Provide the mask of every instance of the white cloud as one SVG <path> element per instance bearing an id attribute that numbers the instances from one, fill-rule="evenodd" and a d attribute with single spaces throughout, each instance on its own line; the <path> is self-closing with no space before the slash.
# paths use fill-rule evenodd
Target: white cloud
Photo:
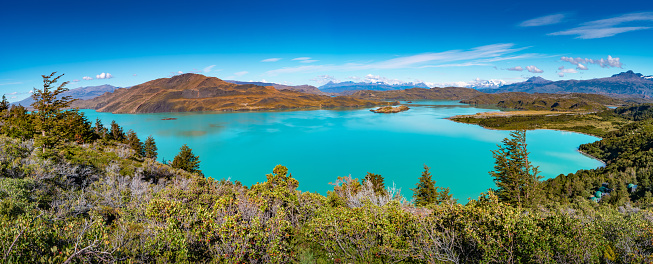
<path id="1" fill-rule="evenodd" d="M 650 29 L 651 22 L 653 22 L 653 12 L 643 12 L 639 13 L 631 13 L 611 18 L 592 21 L 584 23 L 577 27 L 567 30 L 547 34 L 550 35 L 577 35 L 576 38 L 585 39 L 590 39 L 610 37 L 622 33 L 641 30 Z M 619 25 L 626 23 L 630 23 L 632 22 L 639 22 L 641 25 L 635 26 L 620 27 Z"/>
<path id="2" fill-rule="evenodd" d="M 248 71 L 242 71 L 234 73 L 234 75 L 239 77 L 244 75 L 248 73 Z"/>
<path id="3" fill-rule="evenodd" d="M 310 57 L 300 57 L 292 59 L 292 61 L 297 61 L 301 63 L 311 63 L 316 62 L 319 60 L 315 60 Z"/>
<path id="4" fill-rule="evenodd" d="M 98 75 L 96 75 L 96 79 L 109 79 L 114 77 L 109 73 L 102 73 Z"/>
<path id="5" fill-rule="evenodd" d="M 560 70 L 556 73 L 560 76 L 558 77 L 563 77 L 568 73 L 578 73 L 577 70 L 573 69 L 565 69 L 564 66 L 562 66 L 557 69 Z"/>
<path id="6" fill-rule="evenodd" d="M 178 71 L 177 74 L 183 74 L 183 72 L 182 71 Z"/>
<path id="7" fill-rule="evenodd" d="M 203 70 L 203 72 L 207 73 L 211 72 L 211 70 L 217 65 L 212 65 L 205 67 Z"/>
<path id="8" fill-rule="evenodd" d="M 267 75 L 274 76 L 281 74 L 286 74 L 302 72 L 346 71 L 385 69 L 420 68 L 430 67 L 461 66 L 482 65 L 483 60 L 490 61 L 507 60 L 504 56 L 523 50 L 524 48 L 513 48 L 514 44 L 509 43 L 505 44 L 497 44 L 482 46 L 466 50 L 452 50 L 435 53 L 425 53 L 409 56 L 395 58 L 378 62 L 366 63 L 349 63 L 338 65 L 311 65 L 292 67 L 288 67 L 265 72 Z M 515 56 L 521 59 L 530 56 L 535 56 L 531 54 L 527 56 L 523 55 Z"/>
<path id="9" fill-rule="evenodd" d="M 519 26 L 523 27 L 527 27 L 542 26 L 555 24 L 559 23 L 565 18 L 565 14 L 553 14 L 555 15 L 550 15 L 536 18 L 532 19 L 522 22 Z"/>
<path id="10" fill-rule="evenodd" d="M 5 85 L 12 85 L 23 84 L 23 82 L 10 82 L 8 83 L 0 83 L 0 86 Z"/>
<path id="11" fill-rule="evenodd" d="M 87 76 L 85 76 L 81 79 L 86 80 L 91 80 L 94 78 Z"/>
<path id="12" fill-rule="evenodd" d="M 580 63 L 578 64 L 576 69 L 579 70 L 588 70 L 588 68 L 584 65 Z"/>
<path id="13" fill-rule="evenodd" d="M 527 66 L 526 68 L 529 72 L 534 73 L 543 73 L 543 70 L 540 69 L 535 66 L 531 65 L 532 66 Z"/>
<path id="14" fill-rule="evenodd" d="M 314 78 L 310 80 L 313 81 L 319 84 L 325 84 L 329 82 L 332 82 L 337 83 L 341 81 L 332 76 L 328 75 L 321 75 Z"/>
<path id="15" fill-rule="evenodd" d="M 524 70 L 523 67 L 519 66 L 514 66 L 516 67 L 512 67 L 505 70 L 512 71 L 522 71 Z"/>
<path id="16" fill-rule="evenodd" d="M 72 82 L 78 82 L 81 80 L 77 79 L 73 79 L 75 80 L 72 80 Z"/>
<path id="17" fill-rule="evenodd" d="M 260 62 L 276 62 L 282 59 L 283 58 L 267 58 L 269 59 L 265 59 Z"/>
<path id="18" fill-rule="evenodd" d="M 394 85 L 407 83 L 403 81 L 396 79 L 392 79 L 377 75 L 376 75 L 369 74 L 362 78 L 363 83 L 364 82 L 371 83 L 380 83 L 378 82 Z"/>
<path id="19" fill-rule="evenodd" d="M 587 70 L 587 67 L 584 65 L 593 64 L 598 65 L 603 68 L 612 68 L 610 67 L 622 68 L 622 63 L 620 62 L 620 58 L 613 58 L 612 56 L 608 55 L 607 59 L 592 59 L 584 58 L 577 57 L 579 58 L 565 57 L 566 56 L 561 57 L 561 61 L 565 61 L 577 66 L 581 70 Z"/>

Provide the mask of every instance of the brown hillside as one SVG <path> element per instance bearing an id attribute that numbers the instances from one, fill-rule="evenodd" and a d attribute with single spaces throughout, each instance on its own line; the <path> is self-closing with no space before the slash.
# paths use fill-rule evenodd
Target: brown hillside
<path id="1" fill-rule="evenodd" d="M 251 84 L 240 85 L 226 82 L 218 78 L 189 73 L 168 78 L 158 79 L 134 86 L 128 89 L 118 89 L 111 93 L 106 93 L 93 99 L 74 102 L 73 107 L 92 109 L 102 112 L 123 113 L 189 112 L 196 111 L 248 111 L 282 109 L 306 108 L 359 107 L 366 106 L 387 105 L 388 103 L 376 101 L 365 100 L 348 97 L 333 97 L 311 94 L 288 90 L 280 91 L 270 86 L 259 86 Z"/>

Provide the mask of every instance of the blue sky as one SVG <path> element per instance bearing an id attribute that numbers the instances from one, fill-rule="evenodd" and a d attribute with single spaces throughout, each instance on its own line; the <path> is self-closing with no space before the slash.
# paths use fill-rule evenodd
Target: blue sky
<path id="1" fill-rule="evenodd" d="M 40 75 L 56 71 L 65 75 L 69 88 L 106 84 L 124 87 L 181 73 L 195 72 L 224 79 L 263 81 L 280 83 L 320 85 L 327 81 L 354 81 L 425 82 L 434 86 L 461 85 L 489 79 L 517 82 L 534 75 L 553 80 L 604 77 L 627 70 L 653 75 L 653 5 L 646 1 L 348 1 L 120 1 L 105 2 L 87 1 L 6 1 L 0 11 L 0 89 L 13 102 L 27 97 L 31 89 L 42 85 Z"/>

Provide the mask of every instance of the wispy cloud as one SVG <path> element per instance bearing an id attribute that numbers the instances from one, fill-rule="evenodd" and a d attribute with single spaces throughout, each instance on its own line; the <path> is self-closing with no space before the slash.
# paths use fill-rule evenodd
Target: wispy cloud
<path id="1" fill-rule="evenodd" d="M 479 62 L 466 62 L 464 63 L 458 63 L 444 64 L 434 65 L 430 65 L 419 67 L 420 68 L 432 68 L 451 67 L 460 67 L 479 66 L 486 66 L 490 65 L 490 64 Z"/>
<path id="2" fill-rule="evenodd" d="M 283 58 L 270 58 L 266 59 L 260 61 L 262 62 L 276 62 L 282 59 Z"/>
<path id="3" fill-rule="evenodd" d="M 363 63 L 349 63 L 338 65 L 311 65 L 292 67 L 288 67 L 265 72 L 267 75 L 274 76 L 281 74 L 304 72 L 339 71 L 352 71 L 363 70 L 386 69 L 419 68 L 430 67 L 461 66 L 482 65 L 489 60 L 502 60 L 506 56 L 520 51 L 526 48 L 514 48 L 514 44 L 509 43 L 505 44 L 497 44 L 482 46 L 466 50 L 453 50 L 435 53 L 425 53 L 409 56 L 400 57 L 377 62 Z M 528 57 L 519 55 L 514 57 L 523 58 Z"/>
<path id="4" fill-rule="evenodd" d="M 584 23 L 577 27 L 567 30 L 547 34 L 550 35 L 576 35 L 580 39 L 592 39 L 610 37 L 622 33 L 641 30 L 650 29 L 651 22 L 653 22 L 653 12 L 643 12 L 639 13 L 632 13 L 606 19 L 597 20 Z M 640 25 L 622 26 L 619 25 L 626 23 L 632 23 L 637 21 Z"/>
<path id="5" fill-rule="evenodd" d="M 508 68 L 505 70 L 512 71 L 523 71 L 524 69 L 524 68 L 520 66 L 516 66 L 514 67 Z"/>
<path id="6" fill-rule="evenodd" d="M 96 79 L 109 79 L 114 77 L 109 73 L 104 73 L 103 71 L 103 73 L 96 75 Z"/>
<path id="7" fill-rule="evenodd" d="M 529 72 L 534 73 L 543 73 L 543 70 L 540 69 L 535 66 L 531 65 L 532 66 L 527 66 L 526 68 Z"/>
<path id="8" fill-rule="evenodd" d="M 9 82 L 7 83 L 0 83 L 0 86 L 7 85 L 14 85 L 23 84 L 23 82 Z"/>
<path id="9" fill-rule="evenodd" d="M 241 71 L 239 72 L 234 73 L 234 75 L 239 77 L 244 75 L 250 72 L 246 71 Z"/>
<path id="10" fill-rule="evenodd" d="M 519 26 L 524 27 L 530 27 L 541 26 L 557 24 L 561 22 L 565 18 L 565 14 L 554 14 L 527 20 L 519 24 Z"/>
<path id="11" fill-rule="evenodd" d="M 301 63 L 311 63 L 319 61 L 314 59 L 313 59 L 310 57 L 300 57 L 292 59 L 292 61 L 297 61 Z"/>
<path id="12" fill-rule="evenodd" d="M 561 57 L 561 61 L 565 61 L 577 66 L 577 70 L 589 70 L 585 65 L 592 64 L 598 65 L 603 68 L 609 68 L 613 67 L 618 68 L 622 68 L 622 64 L 619 58 L 613 58 L 612 56 L 608 55 L 607 59 L 602 58 L 598 59 L 579 58 L 565 57 L 566 56 Z"/>
<path id="13" fill-rule="evenodd" d="M 91 80 L 94 78 L 87 76 L 85 76 L 81 79 L 86 80 Z"/>
<path id="14" fill-rule="evenodd" d="M 208 73 L 212 71 L 212 69 L 217 65 L 212 65 L 205 67 L 203 70 L 204 73 Z"/>

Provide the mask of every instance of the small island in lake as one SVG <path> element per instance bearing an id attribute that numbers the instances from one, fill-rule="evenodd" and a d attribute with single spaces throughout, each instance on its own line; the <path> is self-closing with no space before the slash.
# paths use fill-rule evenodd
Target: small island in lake
<path id="1" fill-rule="evenodd" d="M 381 107 L 377 109 L 375 109 L 369 110 L 376 113 L 396 113 L 409 110 L 410 108 L 406 106 L 402 105 L 395 107 L 389 106 Z"/>
<path id="2" fill-rule="evenodd" d="M 160 119 L 163 120 L 177 120 L 177 118 L 162 118 L 164 119 Z"/>

